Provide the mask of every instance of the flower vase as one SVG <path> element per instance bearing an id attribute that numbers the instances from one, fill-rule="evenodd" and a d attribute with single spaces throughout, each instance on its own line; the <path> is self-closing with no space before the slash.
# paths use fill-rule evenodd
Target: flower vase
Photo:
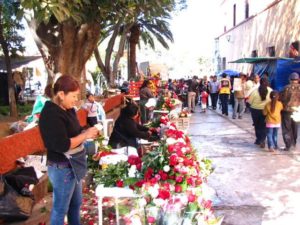
<path id="1" fill-rule="evenodd" d="M 183 214 L 184 208 L 180 207 L 176 207 L 176 205 L 175 205 L 171 204 L 173 205 L 168 205 L 165 210 L 162 221 L 161 225 L 181 225 L 183 217 L 182 218 Z"/>
<path id="2" fill-rule="evenodd" d="M 149 225 L 157 225 L 161 224 L 159 222 L 160 218 L 159 218 L 161 214 L 161 209 L 159 207 L 151 206 L 146 208 L 145 208 L 146 224 Z"/>

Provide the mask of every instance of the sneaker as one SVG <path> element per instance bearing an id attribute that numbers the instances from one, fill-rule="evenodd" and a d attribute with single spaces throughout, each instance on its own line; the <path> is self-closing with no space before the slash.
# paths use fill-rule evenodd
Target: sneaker
<path id="1" fill-rule="evenodd" d="M 270 152 L 274 152 L 276 151 L 272 148 L 269 148 L 268 151 Z"/>
<path id="2" fill-rule="evenodd" d="M 242 116 L 238 116 L 238 119 L 242 119 Z"/>
<path id="3" fill-rule="evenodd" d="M 236 116 L 232 116 L 232 119 L 236 119 Z"/>

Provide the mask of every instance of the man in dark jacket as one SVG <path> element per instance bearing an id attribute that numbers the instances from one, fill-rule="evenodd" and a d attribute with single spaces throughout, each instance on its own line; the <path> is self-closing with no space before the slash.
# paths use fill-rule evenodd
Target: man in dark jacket
<path id="1" fill-rule="evenodd" d="M 284 150 L 288 151 L 291 147 L 295 147 L 296 146 L 297 138 L 297 129 L 298 131 L 297 123 L 291 118 L 291 114 L 292 114 L 294 110 L 293 107 L 299 107 L 300 105 L 300 93 L 299 74 L 295 72 L 289 75 L 290 84 L 289 84 L 283 88 L 285 89 L 281 92 L 280 96 L 280 100 L 281 100 L 283 104 L 282 119 L 282 131 L 283 139 L 285 144 L 285 148 Z"/>

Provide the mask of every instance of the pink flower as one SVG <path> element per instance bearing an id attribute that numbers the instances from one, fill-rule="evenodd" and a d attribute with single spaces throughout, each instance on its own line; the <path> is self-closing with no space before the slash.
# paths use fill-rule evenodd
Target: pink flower
<path id="1" fill-rule="evenodd" d="M 189 194 L 188 197 L 188 202 L 195 202 L 196 198 L 196 195 L 192 194 Z"/>
<path id="2" fill-rule="evenodd" d="M 175 192 L 178 193 L 182 192 L 182 187 L 179 185 L 175 185 Z"/>
<path id="3" fill-rule="evenodd" d="M 155 218 L 153 216 L 149 216 L 148 218 L 147 216 L 147 222 L 150 223 L 155 223 Z"/>
<path id="4" fill-rule="evenodd" d="M 183 176 L 176 176 L 175 180 L 177 183 L 181 183 L 183 180 Z"/>

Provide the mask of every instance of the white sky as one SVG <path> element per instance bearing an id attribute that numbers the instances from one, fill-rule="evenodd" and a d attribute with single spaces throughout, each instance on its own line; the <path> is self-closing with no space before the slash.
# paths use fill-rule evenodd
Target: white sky
<path id="1" fill-rule="evenodd" d="M 214 52 L 214 39 L 217 35 L 217 28 L 218 16 L 216 4 L 220 1 L 217 0 L 187 0 L 188 8 L 174 15 L 170 24 L 174 39 L 174 44 L 170 44 L 170 50 L 161 49 L 160 44 L 155 45 L 162 52 L 161 56 L 150 51 L 146 52 L 140 51 L 140 58 L 138 59 L 140 62 L 149 60 L 150 62 L 166 64 L 170 68 L 169 72 L 170 78 L 177 78 L 195 75 L 199 75 L 199 68 L 198 59 L 201 57 L 212 57 Z"/>

